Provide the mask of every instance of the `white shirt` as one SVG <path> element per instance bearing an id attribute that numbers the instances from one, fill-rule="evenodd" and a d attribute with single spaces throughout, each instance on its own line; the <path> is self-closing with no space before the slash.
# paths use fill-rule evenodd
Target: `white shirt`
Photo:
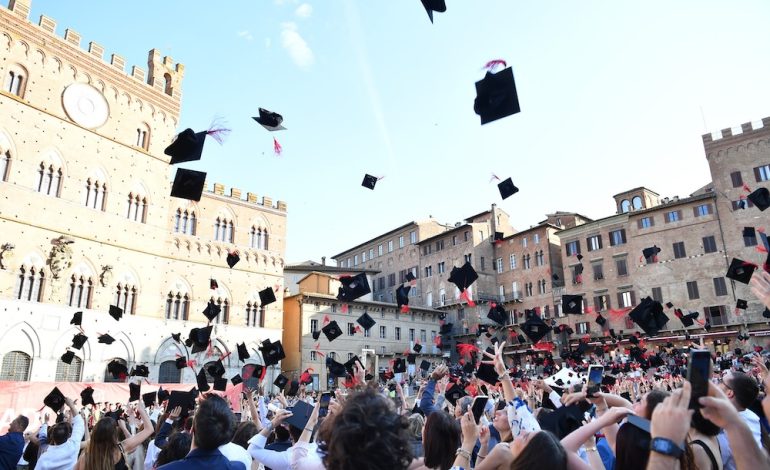
<path id="1" fill-rule="evenodd" d="M 252 464 L 252 457 L 248 451 L 240 446 L 232 442 L 230 442 L 219 447 L 218 450 L 229 460 L 235 462 L 240 462 L 244 464 L 246 469 L 249 470 Z"/>
<path id="2" fill-rule="evenodd" d="M 70 470 L 75 467 L 80 449 L 80 444 L 83 438 L 85 432 L 84 421 L 81 415 L 73 417 L 71 437 L 65 443 L 58 445 L 49 444 L 47 450 L 40 456 L 35 469 L 44 470 Z"/>
<path id="3" fill-rule="evenodd" d="M 249 439 L 249 445 L 248 452 L 256 461 L 273 470 L 287 470 L 295 468 L 302 469 L 324 469 L 321 458 L 318 452 L 316 443 L 304 444 L 296 444 L 284 452 L 281 452 L 264 449 L 267 438 L 260 433 Z"/>
<path id="4" fill-rule="evenodd" d="M 736 466 L 726 433 L 723 429 L 717 437 L 719 443 L 722 456 L 723 470 L 736 470 Z M 759 418 L 755 413 L 748 409 L 739 412 L 751 431 L 752 435 L 760 449 L 762 449 L 761 436 L 761 426 Z"/>

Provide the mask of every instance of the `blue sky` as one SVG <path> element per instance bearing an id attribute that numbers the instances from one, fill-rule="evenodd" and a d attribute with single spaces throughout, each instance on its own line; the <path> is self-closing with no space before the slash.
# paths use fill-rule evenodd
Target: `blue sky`
<path id="1" fill-rule="evenodd" d="M 224 117 L 233 131 L 222 147 L 209 140 L 202 161 L 189 167 L 209 172 L 209 180 L 288 202 L 287 260 L 291 262 L 330 256 L 409 221 L 431 216 L 451 224 L 496 204 L 510 214 L 515 228 L 526 229 L 554 210 L 575 211 L 596 219 L 614 213 L 613 194 L 643 185 L 665 196 L 685 196 L 710 180 L 700 137 L 703 133 L 770 116 L 770 1 L 579 1 L 447 0 L 448 12 L 435 14 L 432 26 L 419 0 L 230 0 L 221 2 L 181 1 L 33 0 L 31 19 L 43 14 L 56 19 L 58 35 L 69 27 L 82 34 L 84 47 L 91 40 L 126 58 L 126 64 L 146 67 L 147 53 L 153 46 L 186 66 L 180 128 L 205 129 L 216 115 Z M 483 77 L 482 64 L 501 57 L 514 69 L 522 113 L 482 126 L 473 111 L 474 82 Z M 281 113 L 288 130 L 271 134 L 252 121 L 259 106 Z M 502 202 L 490 174 L 512 178 L 521 192 Z M 384 177 L 374 192 L 359 186 L 365 173 Z M 273 155 L 273 135 L 283 145 L 283 156 Z"/>

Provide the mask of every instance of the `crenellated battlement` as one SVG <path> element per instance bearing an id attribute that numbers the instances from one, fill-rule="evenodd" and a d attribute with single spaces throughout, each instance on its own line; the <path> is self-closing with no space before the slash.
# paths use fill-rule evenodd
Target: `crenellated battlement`
<path id="1" fill-rule="evenodd" d="M 217 196 L 230 198 L 247 203 L 277 210 L 281 212 L 287 212 L 287 206 L 286 202 L 278 200 L 273 205 L 273 199 L 264 195 L 260 200 L 257 194 L 249 192 L 245 193 L 247 197 L 243 198 L 241 189 L 237 188 L 230 188 L 229 193 L 227 195 L 225 185 L 218 183 L 213 183 L 213 188 L 209 190 L 207 182 L 204 188 L 204 194 L 209 193 Z"/>
<path id="2" fill-rule="evenodd" d="M 732 140 L 738 138 L 745 138 L 751 135 L 762 132 L 766 133 L 770 133 L 770 117 L 766 117 L 761 120 L 744 123 L 739 126 L 728 128 L 702 135 L 702 140 L 705 148 L 707 149 L 712 146 L 721 145 L 728 143 L 732 143 Z"/>

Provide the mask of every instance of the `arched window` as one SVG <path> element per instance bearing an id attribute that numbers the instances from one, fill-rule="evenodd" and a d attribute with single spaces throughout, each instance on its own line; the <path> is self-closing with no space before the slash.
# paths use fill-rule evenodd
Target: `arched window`
<path id="1" fill-rule="evenodd" d="M 114 383 L 119 382 L 124 382 L 126 378 L 115 377 L 108 371 L 106 365 L 105 367 L 104 378 L 104 382 Z M 113 361 L 116 361 L 120 363 L 125 366 L 127 366 L 127 362 L 121 358 L 114 358 L 106 362 L 109 363 Z"/>
<path id="2" fill-rule="evenodd" d="M 181 370 L 177 369 L 175 361 L 171 360 L 162 362 L 160 365 L 158 383 L 181 383 Z"/>
<path id="3" fill-rule="evenodd" d="M 11 158 L 10 151 L 5 151 L 4 153 L 0 153 L 0 182 L 7 182 L 9 177 L 10 170 L 10 166 Z"/>
<path id="4" fill-rule="evenodd" d="M 89 178 L 86 183 L 86 189 L 85 206 L 91 208 L 96 209 L 101 211 L 105 211 L 105 202 L 107 189 L 106 187 L 106 183 L 95 178 Z"/>
<path id="5" fill-rule="evenodd" d="M 122 308 L 125 314 L 135 314 L 137 293 L 137 289 L 135 286 L 125 283 L 119 283 L 117 286 L 114 299 L 114 305 Z"/>
<path id="6" fill-rule="evenodd" d="M 71 278 L 69 296 L 69 306 L 79 308 L 91 308 L 92 295 L 94 283 L 92 278 L 82 275 L 73 274 Z"/>
<path id="7" fill-rule="evenodd" d="M 173 320 L 188 320 L 189 316 L 189 295 L 187 294 L 169 292 L 166 301 L 166 319 Z"/>
<path id="8" fill-rule="evenodd" d="M 246 326 L 254 327 L 258 326 L 263 327 L 263 318 L 264 308 L 259 307 L 256 302 L 249 301 L 246 305 Z"/>
<path id="9" fill-rule="evenodd" d="M 9 381 L 29 381 L 32 359 L 28 354 L 20 351 L 10 351 L 3 358 L 0 370 L 0 380 Z"/>
<path id="10" fill-rule="evenodd" d="M 621 201 L 621 213 L 625 213 L 630 211 L 631 205 L 629 201 L 624 199 L 624 200 Z"/>
<path id="11" fill-rule="evenodd" d="M 7 73 L 6 71 L 4 85 L 3 89 L 7 92 L 19 97 L 23 97 L 27 80 L 27 73 L 21 66 L 13 65 Z"/>
<path id="12" fill-rule="evenodd" d="M 79 382 L 81 377 L 83 362 L 79 357 L 75 356 L 70 364 L 68 364 L 59 359 L 56 367 L 55 380 L 58 382 Z"/>
<path id="13" fill-rule="evenodd" d="M 134 193 L 133 192 L 129 194 L 127 208 L 127 219 L 135 221 L 145 223 L 146 219 L 148 202 L 146 197 L 140 194 Z"/>
<path id="14" fill-rule="evenodd" d="M 44 194 L 55 197 L 59 197 L 61 188 L 62 170 L 54 164 L 41 163 L 38 172 L 38 178 L 37 191 Z"/>
<path id="15" fill-rule="evenodd" d="M 16 288 L 16 299 L 34 302 L 41 302 L 45 277 L 43 268 L 29 267 L 29 268 L 22 266 L 19 271 Z"/>
<path id="16" fill-rule="evenodd" d="M 211 322 L 213 324 L 229 324 L 229 309 L 230 305 L 228 299 L 217 298 L 211 297 L 210 301 L 219 306 L 221 310 L 218 316 L 214 318 Z"/>
<path id="17" fill-rule="evenodd" d="M 194 211 L 188 210 L 177 209 L 175 216 L 174 227 L 174 231 L 177 233 L 181 233 L 189 235 L 195 235 L 196 231 L 197 219 Z"/>
<path id="18" fill-rule="evenodd" d="M 253 226 L 252 226 L 250 230 L 249 237 L 249 247 L 252 248 L 257 248 L 257 228 Z"/>
<path id="19" fill-rule="evenodd" d="M 632 203 L 634 210 L 638 210 L 642 209 L 642 199 L 640 196 L 636 196 L 632 199 Z"/>
<path id="20" fill-rule="evenodd" d="M 172 80 L 171 76 L 169 73 L 165 73 L 164 76 L 164 91 L 167 95 L 171 96 L 173 95 Z"/>
<path id="21" fill-rule="evenodd" d="M 136 133 L 136 146 L 146 150 L 150 149 L 149 148 L 149 140 L 150 134 L 149 127 L 145 124 L 141 124 L 139 128 L 137 128 Z"/>
<path id="22" fill-rule="evenodd" d="M 232 221 L 227 219 L 223 217 L 219 217 L 215 220 L 214 231 L 214 240 L 219 241 L 233 243 L 234 239 L 234 225 Z"/>

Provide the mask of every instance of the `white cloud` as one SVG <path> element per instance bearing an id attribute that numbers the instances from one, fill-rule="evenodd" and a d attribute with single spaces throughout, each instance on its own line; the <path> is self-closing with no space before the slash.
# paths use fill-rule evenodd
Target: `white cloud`
<path id="1" fill-rule="evenodd" d="M 245 31 L 241 31 L 237 32 L 237 36 L 246 40 L 251 41 L 254 39 L 252 35 L 248 30 L 243 30 Z"/>
<path id="2" fill-rule="evenodd" d="M 305 19 L 309 18 L 312 14 L 313 10 L 313 6 L 308 3 L 302 3 L 295 11 L 295 13 L 297 17 Z"/>
<path id="3" fill-rule="evenodd" d="M 286 50 L 296 65 L 302 68 L 306 68 L 313 64 L 314 60 L 314 55 L 307 43 L 298 31 L 296 23 L 291 22 L 281 23 L 281 39 L 282 45 Z"/>

